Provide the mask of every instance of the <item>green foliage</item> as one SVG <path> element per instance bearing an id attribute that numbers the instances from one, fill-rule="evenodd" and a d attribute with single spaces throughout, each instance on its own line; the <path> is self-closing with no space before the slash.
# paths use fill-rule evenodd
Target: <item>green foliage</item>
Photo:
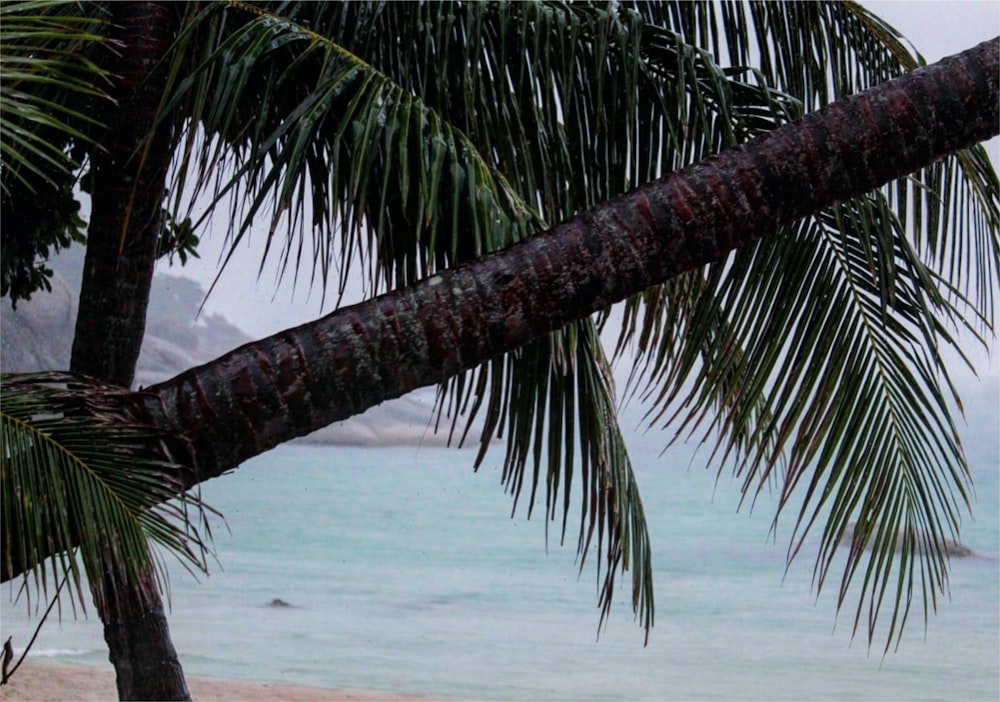
<path id="1" fill-rule="evenodd" d="M 170 223 L 160 253 L 192 254 L 209 221 L 222 225 L 231 252 L 251 239 L 282 271 L 338 300 L 351 280 L 362 280 L 366 296 L 394 288 L 509 244 L 643 182 L 760 134 L 821 105 L 908 71 L 922 63 L 893 29 L 853 2 L 674 2 L 599 5 L 557 3 L 189 3 L 169 64 L 171 80 L 160 114 L 178 130 Z M 884 603 L 894 605 L 886 645 L 897 639 L 914 594 L 923 596 L 925 615 L 947 583 L 946 538 L 955 534 L 970 485 L 950 406 L 957 400 L 941 352 L 957 348 L 957 330 L 988 334 L 1000 281 L 1000 187 L 984 150 L 977 146 L 857 200 L 836 206 L 732 256 L 631 299 L 625 303 L 615 355 L 634 364 L 628 390 L 650 402 L 650 422 L 711 443 L 715 468 L 734 470 L 748 499 L 772 484 L 795 522 L 788 558 L 798 553 L 818 521 L 823 531 L 815 569 L 822 588 L 847 525 L 856 522 L 839 600 L 863 570 L 855 629 L 867 608 L 870 639 Z M 581 564 L 595 534 L 607 568 L 600 598 L 606 616 L 618 567 L 633 569 L 633 606 L 648 629 L 653 611 L 648 540 L 631 464 L 618 427 L 612 382 L 596 326 L 620 319 L 610 314 L 575 324 L 443 385 L 439 397 L 457 435 L 466 440 L 473 417 L 484 419 L 479 464 L 495 436 L 506 438 L 503 478 L 516 503 L 530 482 L 529 512 L 544 479 L 546 522 L 561 517 L 565 537 L 574 481 L 582 503 L 578 541 Z M 42 222 L 27 240 L 41 240 L 56 225 Z M 891 556 L 898 532 L 905 534 L 903 556 Z M 4 193 L 4 212 L 25 206 Z M 3 151 L 5 187 L 12 157 Z"/>
<path id="2" fill-rule="evenodd" d="M 532 473 L 527 512 L 531 517 L 540 483 L 545 483 L 546 539 L 550 522 L 558 519 L 561 508 L 561 541 L 565 539 L 571 505 L 574 476 L 579 474 L 579 527 L 577 553 L 581 573 L 596 533 L 597 549 L 606 566 L 600 591 L 601 623 L 610 615 L 617 571 L 633 569 L 631 600 L 648 637 L 654 618 L 653 579 L 650 541 L 637 483 L 613 402 L 613 375 L 592 322 L 581 321 L 523 347 L 518 353 L 494 360 L 478 374 L 461 375 L 439 388 L 439 414 L 454 400 L 469 416 L 469 426 L 480 411 L 484 412 L 481 444 L 475 465 L 479 467 L 486 459 L 491 436 L 506 437 L 506 452 L 501 479 L 514 501 L 515 513 L 530 465 Z M 460 407 L 450 407 L 454 432 Z M 601 561 L 596 566 L 600 580 Z M 504 402 L 491 401 L 502 396 Z"/>
<path id="3" fill-rule="evenodd" d="M 82 125 L 96 125 L 76 101 L 80 98 L 99 98 L 105 95 L 98 87 L 99 79 L 106 74 L 89 56 L 94 46 L 104 43 L 102 22 L 97 18 L 75 15 L 76 2 L 29 2 L 6 2 L 0 10 L 0 42 L 3 46 L 4 59 L 0 71 L 0 144 L 4 158 L 3 192 L 7 195 L 11 182 L 19 182 L 31 192 L 35 192 L 36 179 L 55 187 L 59 185 L 57 177 L 71 174 L 80 166 L 65 149 L 68 141 L 88 141 Z"/>
<path id="4" fill-rule="evenodd" d="M 198 258 L 197 247 L 199 243 L 199 238 L 194 232 L 194 228 L 189 217 L 179 222 L 175 220 L 172 213 L 164 210 L 164 227 L 157 243 L 157 258 L 168 258 L 171 262 L 175 254 L 183 266 L 189 257 Z"/>
<path id="5" fill-rule="evenodd" d="M 670 2 L 603 7 L 555 3 L 439 4 L 273 4 L 210 6 L 196 18 L 197 36 L 221 37 L 216 43 L 198 41 L 200 65 L 179 85 L 175 102 L 195 105 L 177 185 L 214 193 L 202 218 L 227 202 L 231 245 L 240 244 L 263 214 L 268 220 L 263 256 L 279 254 L 282 266 L 326 286 L 333 275 L 339 292 L 360 269 L 370 292 L 407 284 L 438 269 L 497 248 L 658 175 L 750 138 L 815 107 L 900 74 L 923 61 L 906 50 L 897 33 L 854 3 L 711 4 Z M 927 556 L 892 560 L 877 552 L 868 559 L 863 589 L 873 624 L 891 581 L 897 609 L 909 602 L 917 570 L 930 600 L 947 585 L 942 536 L 956 530 L 969 479 L 948 406 L 953 394 L 938 348 L 954 345 L 956 326 L 981 334 L 991 318 L 998 268 L 996 174 L 978 147 L 857 201 L 834 208 L 729 259 L 628 301 L 617 352 L 634 351 L 632 388 L 654 404 L 650 418 L 673 422 L 680 436 L 701 435 L 714 442 L 718 469 L 734 467 L 748 496 L 773 481 L 780 485 L 782 510 L 803 491 L 789 557 L 798 552 L 812 525 L 836 501 L 817 560 L 818 586 L 822 586 L 839 539 L 852 520 L 928 534 Z M 594 466 L 597 484 L 582 480 L 581 550 L 596 526 L 609 554 L 647 539 L 640 519 L 598 520 L 593 484 L 620 486 L 622 500 L 635 486 L 623 443 L 591 441 L 595 433 L 619 436 L 610 383 L 583 382 L 602 374 L 603 354 L 589 321 L 448 383 L 440 405 L 486 417 L 482 452 L 493 435 L 506 435 L 505 481 L 515 498 L 526 481 L 546 483 L 546 516 L 556 517 L 558 486 L 563 486 L 563 534 L 573 473 Z M 851 553 L 841 592 L 867 556 L 861 547 Z M 634 606 L 653 612 L 648 590 L 636 584 Z M 641 553 L 632 560 L 640 584 L 650 573 Z M 761 69 L 749 68 L 757 45 Z M 901 631 L 893 620 L 887 642 Z"/>
<path id="6" fill-rule="evenodd" d="M 134 586 L 141 594 L 146 574 L 155 573 L 160 584 L 166 582 L 162 559 L 151 547 L 152 543 L 177 556 L 188 568 L 206 571 L 211 533 L 206 517 L 208 507 L 178 484 L 183 469 L 164 457 L 163 437 L 129 417 L 123 402 L 129 391 L 65 373 L 2 375 L 3 406 L 0 410 L 0 490 L 3 526 L 2 580 L 24 571 L 24 583 L 47 596 L 48 570 L 53 568 L 55 581 L 65 574 L 74 585 L 70 592 L 83 605 L 80 571 L 74 554 L 77 550 L 91 584 L 110 578 L 113 583 Z M 59 554 L 50 561 L 44 559 L 51 551 Z"/>
<path id="7" fill-rule="evenodd" d="M 84 233 L 85 223 L 79 215 L 79 204 L 70 184 L 57 188 L 44 187 L 32 195 L 11 195 L 5 198 L 0 210 L 0 216 L 4 223 L 4 235 L 0 241 L 0 295 L 9 297 L 12 305 L 16 308 L 17 301 L 29 299 L 38 290 L 51 291 L 49 282 L 52 272 L 45 264 L 46 260 L 74 243 L 83 243 L 86 238 Z M 18 184 L 13 184 L 15 192 L 21 189 Z M 15 196 L 19 204 L 12 206 Z"/>
<path id="8" fill-rule="evenodd" d="M 695 9 L 700 3 L 652 3 L 642 5 L 645 15 L 656 22 L 675 22 L 678 15 L 686 19 L 675 25 L 689 41 L 697 43 L 717 58 L 725 55 L 736 65 L 756 64 L 767 84 L 795 97 L 810 111 L 925 65 L 924 60 L 897 31 L 856 2 L 744 3 L 727 1 L 719 4 L 719 12 Z M 881 191 L 924 262 L 945 277 L 942 293 L 963 308 L 967 304 L 979 330 L 995 316 L 993 292 L 1000 286 L 1000 213 L 997 175 L 983 146 L 976 146 L 884 187 Z M 869 230 L 874 225 L 862 214 L 861 223 Z M 890 288 L 895 271 L 883 279 Z"/>
<path id="9" fill-rule="evenodd" d="M 886 637 L 886 647 L 897 641 L 914 595 L 924 598 L 924 614 L 936 607 L 936 592 L 947 592 L 947 537 L 956 535 L 972 483 L 949 407 L 961 406 L 940 351 L 947 347 L 964 359 L 957 332 L 982 341 L 994 317 L 993 297 L 1000 284 L 1000 193 L 995 172 L 982 147 L 976 147 L 860 198 L 811 217 L 684 280 L 673 281 L 627 303 L 617 353 L 634 355 L 631 389 L 653 404 L 650 421 L 714 444 L 713 464 L 739 477 L 745 497 L 772 485 L 778 488 L 780 514 L 791 508 L 794 521 L 788 559 L 799 553 L 818 521 L 822 530 L 815 571 L 817 588 L 823 587 L 842 539 L 854 521 L 859 524 L 840 584 L 840 606 L 859 569 L 864 572 L 854 623 L 857 630 L 866 614 L 870 640 L 889 592 L 895 595 Z M 923 63 L 904 49 L 896 32 L 854 3 L 800 3 L 744 5 L 726 3 L 720 13 L 691 13 L 693 25 L 685 35 L 703 37 L 707 48 L 749 60 L 746 43 L 751 31 L 762 49 L 761 66 L 767 81 L 813 107 L 858 91 Z M 908 534 L 907 550 L 901 559 L 888 558 L 896 533 Z"/>
<path id="10" fill-rule="evenodd" d="M 5 224 L 0 257 L 0 292 L 15 304 L 39 289 L 49 290 L 50 271 L 43 261 L 74 242 L 84 241 L 83 226 L 73 190 L 82 159 L 99 124 L 92 116 L 96 102 L 107 99 L 100 83 L 107 73 L 94 61 L 96 52 L 106 43 L 101 17 L 81 15 L 79 2 L 5 2 L 0 8 L 0 45 L 4 56 L 0 66 L 0 151 L 3 167 L 0 171 L 0 216 Z"/>
<path id="11" fill-rule="evenodd" d="M 670 31 L 641 23 L 639 15 L 557 4 L 295 4 L 279 8 L 233 3 L 206 7 L 183 40 L 198 48 L 198 67 L 179 83 L 170 108 L 190 105 L 191 125 L 173 189 L 205 209 L 195 226 L 226 206 L 231 247 L 242 244 L 256 222 L 269 220 L 263 256 L 278 250 L 282 267 L 298 276 L 304 265 L 324 290 L 336 270 L 338 292 L 361 273 L 369 293 L 408 284 L 439 269 L 506 246 L 534 231 L 647 179 L 767 129 L 796 111 L 795 104 L 757 82 L 741 82 Z M 616 565 L 635 567 L 634 604 L 647 627 L 652 624 L 651 567 L 642 510 L 617 502 L 638 494 L 618 425 L 611 386 L 593 323 L 588 321 L 450 383 L 442 392 L 442 404 L 469 407 L 469 423 L 480 411 L 486 419 L 482 450 L 508 427 L 505 482 L 516 496 L 531 465 L 533 493 L 546 474 L 546 515 L 555 518 L 557 486 L 565 483 L 563 527 L 573 472 L 592 470 L 591 479 L 579 482 L 584 503 L 579 540 L 581 562 L 595 529 L 610 565 L 601 599 L 606 614 Z M 547 427 L 555 421 L 568 428 L 564 435 Z M 595 442 L 595 432 L 618 438 Z"/>

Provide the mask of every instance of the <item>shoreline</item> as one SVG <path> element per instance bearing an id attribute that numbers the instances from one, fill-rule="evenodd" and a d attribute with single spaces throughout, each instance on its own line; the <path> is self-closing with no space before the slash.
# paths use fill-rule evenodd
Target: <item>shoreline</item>
<path id="1" fill-rule="evenodd" d="M 0 686 L 0 700 L 14 702 L 48 700 L 63 702 L 79 702 L 117 700 L 117 692 L 114 672 L 110 665 L 100 667 L 31 661 L 27 660 L 11 677 L 7 685 Z M 400 693 L 293 685 L 280 682 L 260 682 L 192 676 L 186 676 L 189 690 L 193 700 L 239 700 L 249 702 L 261 702 L 282 700 L 308 702 L 330 701 L 335 702 L 379 702 L 428 700 L 424 697 Z"/>

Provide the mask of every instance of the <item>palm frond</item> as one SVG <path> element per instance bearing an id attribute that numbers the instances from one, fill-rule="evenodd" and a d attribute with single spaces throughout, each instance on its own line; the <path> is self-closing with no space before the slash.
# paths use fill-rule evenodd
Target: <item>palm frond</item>
<path id="1" fill-rule="evenodd" d="M 98 3 L 59 2 L 5 2 L 0 9 L 0 198 L 4 231 L 0 261 L 0 292 L 15 304 L 39 289 L 51 289 L 48 279 L 52 274 L 43 261 L 71 244 L 85 239 L 75 190 L 86 152 L 101 128 L 95 107 L 109 100 L 102 85 L 107 73 L 98 65 L 101 52 L 107 51 L 111 41 L 104 37 L 105 23 Z"/>
<path id="2" fill-rule="evenodd" d="M 214 44 L 202 42 L 199 68 L 179 86 L 173 105 L 198 100 L 174 192 L 187 190 L 192 202 L 205 187 L 216 193 L 205 208 L 206 218 L 228 195 L 231 248 L 248 236 L 255 217 L 268 220 L 264 256 L 280 247 L 281 266 L 296 273 L 311 262 L 310 280 L 326 285 L 327 275 L 339 268 L 339 292 L 360 266 L 370 294 L 382 287 L 402 286 L 443 267 L 507 246 L 534 230 L 679 165 L 692 161 L 783 121 L 797 110 L 784 96 L 722 70 L 672 32 L 641 23 L 638 16 L 564 4 L 347 4 L 289 5 L 298 15 L 280 15 L 268 6 L 213 6 L 198 18 L 204 36 L 224 37 Z M 634 604 L 649 626 L 653 616 L 646 550 L 621 556 L 620 544 L 646 544 L 640 509 L 614 502 L 638 497 L 617 427 L 610 385 L 593 376 L 604 363 L 593 327 L 560 334 L 515 358 L 496 361 L 449 386 L 452 403 L 476 387 L 474 410 L 487 407 L 484 445 L 509 422 L 505 476 L 512 493 L 518 496 L 529 462 L 534 466 L 533 494 L 548 462 L 546 512 L 553 517 L 559 485 L 573 475 L 575 459 L 598 477 L 583 492 L 595 509 L 582 514 L 581 548 L 586 525 L 608 541 L 609 562 L 637 567 Z M 587 392 L 575 390 L 560 359 L 575 359 L 581 351 L 591 358 L 572 362 L 573 373 L 590 373 Z M 602 603 L 609 605 L 615 567 L 609 567 Z M 545 429 L 552 423 L 569 427 L 564 437 Z M 591 440 L 595 434 L 619 437 L 608 442 Z M 596 505 L 615 503 L 615 511 L 596 510 Z"/>
<path id="3" fill-rule="evenodd" d="M 939 349 L 958 349 L 956 327 L 979 339 L 992 325 L 1000 259 L 997 177 L 983 150 L 977 146 L 865 197 L 837 206 L 721 263 L 641 295 L 627 303 L 616 354 L 634 350 L 636 366 L 628 388 L 651 402 L 650 421 L 674 427 L 678 437 L 699 436 L 714 443 L 712 461 L 720 470 L 733 465 L 745 497 L 755 497 L 767 484 L 780 486 L 779 515 L 795 495 L 802 494 L 788 558 L 799 552 L 816 521 L 827 520 L 816 562 L 816 587 L 822 587 L 843 534 L 852 521 L 861 521 L 843 576 L 839 607 L 871 543 L 876 542 L 865 570 L 855 624 L 857 631 L 867 601 L 870 641 L 883 604 L 895 603 L 885 645 L 898 641 L 918 581 L 927 613 L 947 586 L 945 536 L 956 532 L 971 483 L 948 404 L 960 405 Z M 898 33 L 855 3 L 723 3 L 713 9 L 696 2 L 637 6 L 650 21 L 670 22 L 685 39 L 697 41 L 719 61 L 759 64 L 765 81 L 811 109 L 910 70 L 924 61 L 906 48 Z M 896 532 L 910 534 L 902 557 L 892 557 Z"/>
<path id="4" fill-rule="evenodd" d="M 50 574 L 58 581 L 64 573 L 74 585 L 70 596 L 83 605 L 79 566 L 73 554 L 77 546 L 88 580 L 93 583 L 107 579 L 137 586 L 152 572 L 162 588 L 166 581 L 162 560 L 151 544 L 177 556 L 188 568 L 206 571 L 211 537 L 205 506 L 196 495 L 186 494 L 178 483 L 179 467 L 164 458 L 160 435 L 132 420 L 123 409 L 128 391 L 67 373 L 3 374 L 2 379 L 3 406 L 0 410 L 0 477 L 3 505 L 3 581 L 22 575 L 26 584 L 46 597 Z M 45 559 L 50 552 L 58 554 L 51 562 Z"/>
<path id="5" fill-rule="evenodd" d="M 765 83 L 799 100 L 808 111 L 868 88 L 926 64 L 923 58 L 900 33 L 857 2 L 846 0 L 837 2 L 723 3 L 641 3 L 636 6 L 648 20 L 674 27 L 686 40 L 696 42 L 723 64 L 758 66 Z M 983 146 L 976 146 L 883 188 L 906 228 L 912 227 L 915 245 L 928 265 L 943 273 L 954 284 L 958 304 L 971 303 L 974 315 L 990 321 L 995 318 L 992 293 L 1000 284 L 1000 247 L 997 240 L 1000 223 L 997 175 Z"/>
<path id="6" fill-rule="evenodd" d="M 253 221 L 264 215 L 270 222 L 263 257 L 279 246 L 282 270 L 292 267 L 297 277 L 311 243 L 312 279 L 326 287 L 328 272 L 340 267 L 338 287 L 342 292 L 356 262 L 366 269 L 369 287 L 404 284 L 448 259 L 474 256 L 522 237 L 540 223 L 534 213 L 521 202 L 500 173 L 485 163 L 467 136 L 394 81 L 345 48 L 292 21 L 249 6 L 237 5 L 250 20 L 231 33 L 179 88 L 178 95 L 210 96 L 194 117 L 208 139 L 191 132 L 191 159 L 180 163 L 179 184 L 195 181 L 190 193 L 196 198 L 218 170 L 205 170 L 224 162 L 234 176 L 214 186 L 216 195 L 205 209 L 207 216 L 227 195 L 231 203 L 231 246 L 237 246 L 249 233 Z M 407 236 L 422 242 L 423 254 L 400 246 L 389 229 L 390 218 L 407 218 Z M 288 225 L 286 241 L 276 241 L 275 234 L 283 220 Z M 295 239 L 309 229 L 315 233 L 311 242 Z M 200 143 L 201 155 L 194 161 L 194 146 Z"/>
<path id="7" fill-rule="evenodd" d="M 466 433 L 478 415 L 484 416 L 476 468 L 485 462 L 494 437 L 507 440 L 501 482 L 513 498 L 513 514 L 529 484 L 526 513 L 532 515 L 540 486 L 544 485 L 546 540 L 550 523 L 561 518 L 560 542 L 564 542 L 573 499 L 574 475 L 578 475 L 579 530 L 577 540 L 577 555 L 581 572 L 597 535 L 597 550 L 605 560 L 604 578 L 598 561 L 600 625 L 605 622 L 612 606 L 616 572 L 632 571 L 632 608 L 649 636 L 655 612 L 650 541 L 637 483 L 615 409 L 612 371 L 606 360 L 593 321 L 583 320 L 521 348 L 519 352 L 495 360 L 477 373 L 461 375 L 440 387 L 438 399 L 439 418 L 445 412 L 453 418 L 452 433 L 461 414 L 467 417 Z M 519 382 L 519 378 L 533 378 L 535 382 Z"/>
<path id="8" fill-rule="evenodd" d="M 241 242 L 262 214 L 268 220 L 266 253 L 280 248 L 282 265 L 297 268 L 312 259 L 311 279 L 339 269 L 338 288 L 360 262 L 373 293 L 380 285 L 402 286 L 443 266 L 501 248 L 544 225 L 785 120 L 798 109 L 757 82 L 742 83 L 671 32 L 639 23 L 638 17 L 561 4 L 429 5 L 304 4 L 286 8 L 307 16 L 281 16 L 264 7 L 234 3 L 210 7 L 194 23 L 205 37 L 221 36 L 216 45 L 202 43 L 201 64 L 179 87 L 171 109 L 195 99 L 187 151 L 179 166 L 175 194 L 190 203 L 208 187 L 216 194 L 204 207 L 206 214 L 230 195 L 230 243 Z M 281 226 L 287 226 L 284 243 L 273 238 Z M 464 67 L 455 73 L 438 70 L 444 64 Z M 396 36 L 396 42 L 375 41 L 375 37 Z M 297 232 L 313 231 L 312 242 Z"/>
<path id="9" fill-rule="evenodd" d="M 80 166 L 67 150 L 67 143 L 88 143 L 91 138 L 82 129 L 99 125 L 79 104 L 79 97 L 106 98 L 99 81 L 107 74 L 92 58 L 93 48 L 106 43 L 107 39 L 101 32 L 103 21 L 98 17 L 80 14 L 80 3 L 64 0 L 53 2 L 6 2 L 0 9 L 0 44 L 3 48 L 3 60 L 0 64 L 0 149 L 4 170 L 0 184 L 6 197 L 14 180 L 34 193 L 36 181 L 57 187 L 56 177 L 69 175 Z"/>
<path id="10" fill-rule="evenodd" d="M 898 639 L 917 577 L 931 609 L 947 586 L 947 539 L 957 538 L 962 507 L 967 508 L 971 481 L 948 404 L 954 400 L 938 344 L 954 345 L 953 331 L 963 317 L 937 290 L 947 285 L 919 260 L 884 196 L 875 192 L 865 199 L 848 203 L 790 229 L 780 243 L 765 242 L 700 275 L 677 281 L 642 318 L 634 309 L 624 335 L 635 342 L 645 360 L 632 380 L 633 389 L 646 382 L 645 398 L 654 402 L 650 420 L 713 440 L 716 466 L 732 466 L 745 495 L 755 495 L 769 485 L 779 485 L 779 516 L 800 493 L 801 505 L 796 512 L 789 560 L 800 551 L 815 523 L 825 521 L 816 567 L 816 586 L 822 588 L 842 539 L 852 523 L 858 524 L 842 581 L 839 607 L 859 565 L 868 558 L 855 627 L 860 624 L 861 606 L 868 598 L 868 634 L 873 635 L 888 586 L 901 595 L 888 631 L 887 646 Z M 877 547 L 894 549 L 886 534 L 922 534 L 898 564 Z M 867 537 L 880 535 L 872 552 L 865 551 Z"/>
<path id="11" fill-rule="evenodd" d="M 325 287 L 332 274 L 339 293 L 360 267 L 368 295 L 505 245 L 613 194 L 753 136 L 831 100 L 900 74 L 920 62 L 893 30 L 853 3 L 733 3 L 622 4 L 605 9 L 558 3 L 474 4 L 214 4 L 203 8 L 180 43 L 198 47 L 196 70 L 180 83 L 167 111 L 184 107 L 191 119 L 175 188 L 177 208 L 210 191 L 204 216 L 225 205 L 232 248 L 250 236 L 254 220 L 266 222 L 264 258 L 278 252 L 282 267 Z M 967 308 L 981 331 L 990 323 L 999 262 L 997 177 L 981 150 L 972 150 L 888 187 L 877 198 L 845 204 L 747 253 L 629 301 L 620 349 L 638 334 L 636 386 L 646 378 L 659 407 L 681 400 L 681 409 L 653 417 L 676 416 L 683 433 L 720 432 L 714 459 L 720 464 L 735 461 L 748 496 L 778 474 L 787 479 L 809 466 L 821 474 L 853 454 L 840 444 L 842 426 L 861 420 L 885 420 L 871 440 L 897 450 L 850 469 L 880 473 L 905 467 L 912 476 L 902 495 L 914 495 L 936 479 L 929 455 L 955 467 L 954 485 L 965 467 L 944 400 L 950 381 L 935 349 L 954 343 L 950 330 Z M 577 358 L 579 329 L 510 359 L 500 359 L 443 389 L 449 405 L 486 408 L 487 437 L 509 428 L 505 476 L 515 497 L 533 464 L 533 492 L 542 478 L 539 457 L 550 451 L 565 472 L 547 479 L 547 516 L 576 459 L 565 436 L 612 404 L 609 385 L 594 383 L 590 394 L 574 389 L 558 359 Z M 610 476 L 629 473 L 609 466 L 606 449 L 578 434 L 579 460 Z M 951 506 L 937 492 L 909 521 L 956 524 Z M 920 363 L 908 406 L 901 403 L 908 363 Z M 876 566 L 868 594 L 887 584 L 888 566 Z M 600 367 L 598 346 L 585 345 L 592 357 L 583 367 Z M 913 246 L 902 235 L 911 220 L 918 230 Z M 926 582 L 943 585 L 935 570 Z M 818 582 L 826 572 L 821 552 Z"/>

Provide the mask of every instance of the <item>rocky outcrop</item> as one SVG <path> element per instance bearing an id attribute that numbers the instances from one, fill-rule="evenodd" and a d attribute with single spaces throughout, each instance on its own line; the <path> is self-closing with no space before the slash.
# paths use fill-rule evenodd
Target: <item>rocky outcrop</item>
<path id="1" fill-rule="evenodd" d="M 0 368 L 4 372 L 27 372 L 41 370 L 64 370 L 69 367 L 70 353 L 77 312 L 77 296 L 61 276 L 56 273 L 51 280 L 52 290 L 49 294 L 35 293 L 30 300 L 19 302 L 15 311 L 8 298 L 0 300 Z"/>
<path id="2" fill-rule="evenodd" d="M 448 445 L 451 420 L 442 417 L 439 429 L 435 433 L 435 421 L 437 414 L 434 405 L 434 391 L 425 389 L 413 392 L 403 397 L 372 408 L 362 414 L 345 421 L 332 424 L 298 440 L 305 443 L 314 443 L 361 446 L 391 446 L 408 445 L 439 446 Z M 465 425 L 460 418 L 451 445 L 457 446 Z M 478 432 L 471 432 L 465 446 L 478 446 Z"/>
<path id="3" fill-rule="evenodd" d="M 199 321 L 197 312 L 205 293 L 195 281 L 175 275 L 158 275 L 155 279 L 148 313 L 147 330 L 137 367 L 135 385 L 146 386 L 168 378 L 189 367 L 206 362 L 237 346 L 250 341 L 250 337 L 216 314 Z M 77 294 L 57 271 L 51 278 L 52 291 L 48 293 L 35 293 L 30 300 L 19 302 L 15 310 L 7 299 L 0 301 L 0 368 L 5 372 L 25 372 L 45 370 L 64 370 L 68 368 L 78 308 Z"/>

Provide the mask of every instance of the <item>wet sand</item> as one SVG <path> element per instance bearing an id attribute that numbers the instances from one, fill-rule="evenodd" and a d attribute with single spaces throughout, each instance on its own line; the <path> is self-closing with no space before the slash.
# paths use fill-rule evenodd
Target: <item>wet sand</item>
<path id="1" fill-rule="evenodd" d="M 117 700 L 117 694 L 113 668 L 54 665 L 25 661 L 5 686 L 0 687 L 0 701 L 46 701 L 72 702 Z M 392 700 L 420 700 L 425 698 L 414 696 L 365 691 L 299 686 L 285 684 L 212 679 L 187 676 L 187 683 L 193 699 L 197 701 L 218 700 L 244 700 L 248 702 L 264 701 L 295 700 L 306 702 L 317 701 L 388 702 Z"/>

